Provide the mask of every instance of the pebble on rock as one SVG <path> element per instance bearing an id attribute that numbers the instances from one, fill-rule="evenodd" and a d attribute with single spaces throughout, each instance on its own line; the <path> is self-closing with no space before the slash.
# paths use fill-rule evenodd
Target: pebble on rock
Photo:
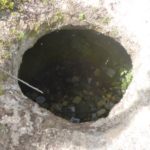
<path id="1" fill-rule="evenodd" d="M 75 112 L 75 107 L 74 106 L 70 106 L 69 109 L 72 111 L 70 112 Z"/>
<path id="2" fill-rule="evenodd" d="M 99 86 L 100 85 L 99 81 L 96 81 L 96 86 Z"/>
<path id="3" fill-rule="evenodd" d="M 106 104 L 105 107 L 108 111 L 109 110 L 114 106 L 114 103 L 110 102 Z"/>
<path id="4" fill-rule="evenodd" d="M 101 73 L 100 69 L 96 68 L 98 69 L 95 69 L 94 74 L 97 78 L 98 77 L 100 76 L 100 71 Z"/>
<path id="5" fill-rule="evenodd" d="M 74 82 L 79 82 L 79 77 L 75 76 L 74 76 L 73 75 L 72 82 L 76 83 Z"/>
<path id="6" fill-rule="evenodd" d="M 97 117 L 96 113 L 92 113 L 91 119 L 94 120 L 98 119 L 97 118 Z"/>
<path id="7" fill-rule="evenodd" d="M 67 100 L 66 102 L 65 100 L 62 104 L 63 106 L 67 106 L 68 104 Z"/>
<path id="8" fill-rule="evenodd" d="M 53 107 L 58 111 L 62 111 L 62 105 L 58 104 L 53 105 Z"/>
<path id="9" fill-rule="evenodd" d="M 106 110 L 104 109 L 99 109 L 101 110 L 97 111 L 96 115 L 97 113 L 97 117 L 102 117 L 102 114 L 103 116 L 106 112 Z"/>
<path id="10" fill-rule="evenodd" d="M 103 100 L 99 100 L 97 103 L 97 107 L 99 107 L 99 108 L 105 105 L 105 102 Z"/>
<path id="11" fill-rule="evenodd" d="M 75 104 L 79 104 L 81 102 L 82 98 L 80 96 L 76 96 L 75 98 L 74 96 L 73 103 Z"/>
<path id="12" fill-rule="evenodd" d="M 89 95 L 91 95 L 92 97 L 93 93 L 92 90 L 91 92 L 90 90 Z"/>
<path id="13" fill-rule="evenodd" d="M 116 73 L 115 70 L 111 69 L 112 68 L 107 68 L 106 73 L 110 78 L 113 78 Z"/>
<path id="14" fill-rule="evenodd" d="M 93 105 L 90 105 L 90 108 L 91 112 L 96 112 L 97 108 Z"/>
<path id="15" fill-rule="evenodd" d="M 88 79 L 88 84 L 91 84 L 92 80 L 92 78 L 90 76 Z"/>
<path id="16" fill-rule="evenodd" d="M 73 117 L 69 120 L 73 123 L 80 123 L 80 119 L 78 118 Z"/>
<path id="17" fill-rule="evenodd" d="M 43 104 L 46 100 L 46 98 L 42 96 L 37 96 L 39 97 L 35 97 L 37 98 L 35 99 L 38 104 Z"/>

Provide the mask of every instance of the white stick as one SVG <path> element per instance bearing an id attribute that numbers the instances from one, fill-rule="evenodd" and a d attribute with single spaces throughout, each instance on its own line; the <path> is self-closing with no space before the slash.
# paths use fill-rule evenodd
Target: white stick
<path id="1" fill-rule="evenodd" d="M 35 87 L 24 81 L 23 80 L 16 77 L 11 74 L 3 69 L 4 68 L 0 67 L 0 70 L 4 73 L 8 75 L 12 78 L 20 82 L 29 87 L 42 94 L 44 94 L 44 92 Z"/>

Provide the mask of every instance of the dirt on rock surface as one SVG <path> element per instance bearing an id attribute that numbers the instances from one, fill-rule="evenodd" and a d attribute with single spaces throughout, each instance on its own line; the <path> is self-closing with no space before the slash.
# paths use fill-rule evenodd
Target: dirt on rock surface
<path id="1" fill-rule="evenodd" d="M 114 39 L 122 45 L 131 58 L 133 67 L 133 79 L 131 83 L 120 102 L 112 109 L 106 118 L 101 118 L 96 121 L 76 124 L 70 122 L 55 115 L 49 111 L 41 107 L 34 102 L 29 100 L 22 92 L 16 80 L 14 80 L 2 71 L 0 73 L 0 145 L 0 149 L 5 150 L 35 150 L 68 149 L 90 149 L 109 149 L 113 150 L 120 149 L 149 149 L 150 145 L 149 141 L 150 137 L 149 125 L 149 91 L 150 87 L 149 76 L 149 58 L 150 54 L 149 49 L 150 48 L 149 41 L 149 17 L 148 13 L 149 7 L 149 2 L 145 0 L 143 2 L 134 0 L 124 2 L 123 0 L 113 1 L 109 0 L 105 1 L 94 0 L 82 0 L 72 1 L 68 0 L 42 1 L 36 1 L 31 0 L 23 3 L 17 3 L 14 8 L 6 7 L 6 9 L 0 11 L 0 67 L 11 74 L 17 77 L 23 54 L 29 49 L 34 46 L 38 39 L 44 35 L 57 30 L 78 28 L 81 27 L 84 29 L 91 29 L 101 33 Z M 79 82 L 82 77 L 80 74 L 70 76 L 71 82 Z M 78 94 L 73 97 L 75 104 L 83 100 Z M 95 66 L 93 70 L 85 70 L 98 76 L 99 72 Z M 91 81 L 88 76 L 84 79 L 90 83 Z M 57 68 L 61 69 L 63 64 L 59 64 Z M 98 114 L 105 113 L 103 109 Z M 141 31 L 141 25 L 144 30 Z M 92 92 L 95 92 L 95 86 L 94 88 Z M 142 8 L 141 12 L 138 11 Z"/>

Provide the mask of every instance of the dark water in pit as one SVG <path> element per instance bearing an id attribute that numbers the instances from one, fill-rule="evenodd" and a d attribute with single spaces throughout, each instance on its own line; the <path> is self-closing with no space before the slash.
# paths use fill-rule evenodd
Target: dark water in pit
<path id="1" fill-rule="evenodd" d="M 34 47 L 25 52 L 18 76 L 22 79 L 28 82 L 43 91 L 45 93 L 43 95 L 25 86 L 20 83 L 19 84 L 23 93 L 32 100 L 36 102 L 41 106 L 49 110 L 55 114 L 61 117 L 76 123 L 96 120 L 101 117 L 106 117 L 113 106 L 120 101 L 125 90 L 123 87 L 123 81 L 127 82 L 126 81 L 126 75 L 131 68 L 131 62 L 130 58 L 123 47 L 118 43 L 112 39 L 96 32 L 92 30 L 79 30 L 76 29 L 72 30 L 62 30 L 51 33 L 43 37 L 36 43 Z"/>

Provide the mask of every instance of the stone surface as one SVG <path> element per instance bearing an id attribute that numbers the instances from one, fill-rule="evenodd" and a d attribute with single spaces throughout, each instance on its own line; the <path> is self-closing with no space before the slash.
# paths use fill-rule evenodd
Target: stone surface
<path id="1" fill-rule="evenodd" d="M 79 96 L 77 96 L 73 98 L 73 103 L 75 104 L 79 104 L 82 100 L 83 99 Z"/>
<path id="2" fill-rule="evenodd" d="M 97 114 L 97 117 L 103 116 L 106 112 L 106 110 L 104 109 L 99 109 L 101 110 L 97 111 L 96 116 Z"/>
<path id="3" fill-rule="evenodd" d="M 108 68 L 106 72 L 109 77 L 112 78 L 113 78 L 115 74 L 115 70 L 114 70 L 110 68 Z"/>
<path id="4" fill-rule="evenodd" d="M 41 96 L 39 96 L 36 98 L 36 102 L 40 104 L 42 104 L 46 101 L 45 97 Z"/>
<path id="5" fill-rule="evenodd" d="M 39 37 L 50 31 L 52 31 L 66 25 L 74 25 L 78 26 L 82 25 L 88 28 L 92 28 L 114 38 L 123 45 L 131 56 L 133 65 L 134 78 L 120 103 L 115 106 L 114 107 L 107 118 L 100 119 L 95 122 L 76 125 L 68 122 L 43 109 L 23 96 L 16 82 L 10 78 L 6 78 L 6 80 L 1 82 L 4 87 L 4 92 L 0 97 L 0 149 L 5 150 L 55 150 L 59 149 L 62 150 L 67 149 L 71 150 L 75 149 L 90 150 L 107 150 L 124 150 L 128 149 L 133 150 L 150 150 L 150 103 L 149 99 L 150 81 L 149 67 L 150 59 L 150 46 L 149 42 L 150 38 L 150 11 L 150 4 L 148 0 L 114 0 L 108 0 L 104 1 L 94 0 L 79 0 L 75 1 L 65 0 L 61 0 L 50 1 L 51 4 L 42 3 L 40 0 L 34 1 L 32 0 L 18 6 L 22 10 L 11 13 L 8 11 L 2 15 L 0 13 L 0 65 L 7 70 L 17 76 L 17 74 L 22 55 L 28 48 L 32 47 Z M 84 13 L 86 19 L 82 20 L 78 18 L 80 13 Z M 10 57 L 4 57 L 7 53 L 11 54 Z M 59 13 L 62 12 L 63 16 Z"/>

